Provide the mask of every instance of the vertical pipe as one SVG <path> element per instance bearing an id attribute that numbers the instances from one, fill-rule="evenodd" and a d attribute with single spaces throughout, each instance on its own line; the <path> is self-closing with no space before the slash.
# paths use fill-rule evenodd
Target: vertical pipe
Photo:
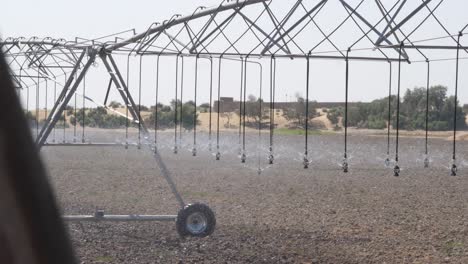
<path id="1" fill-rule="evenodd" d="M 73 112 L 74 110 L 74 115 L 75 121 L 73 127 L 73 133 L 74 135 L 73 142 L 76 142 L 76 130 L 77 124 L 76 120 L 77 108 L 77 95 L 75 92 L 74 97 L 74 107 Z"/>
<path id="2" fill-rule="evenodd" d="M 174 154 L 177 154 L 178 152 L 177 134 L 178 112 L 178 80 L 179 62 L 179 58 L 180 54 L 177 54 L 176 59 L 176 67 L 175 76 L 176 74 L 175 83 L 175 93 L 174 112 L 174 126 L 175 124 L 174 133 Z"/>
<path id="3" fill-rule="evenodd" d="M 196 156 L 196 146 L 197 118 L 197 93 L 198 73 L 198 63 L 199 57 L 197 54 L 195 61 L 195 76 L 194 95 L 194 104 L 193 123 L 193 127 L 194 131 L 193 138 L 193 144 L 192 155 L 195 156 Z"/>
<path id="4" fill-rule="evenodd" d="M 213 83 L 213 60 L 211 56 L 210 57 L 210 81 L 209 108 L 209 133 L 208 137 L 209 141 L 209 150 L 211 153 L 212 149 L 212 101 Z"/>
<path id="5" fill-rule="evenodd" d="M 304 157 L 303 164 L 305 169 L 307 169 L 309 165 L 308 152 L 308 133 L 309 113 L 309 97 L 310 77 L 310 56 L 311 52 L 310 51 L 308 55 L 306 58 L 306 64 L 307 62 L 306 71 L 306 90 L 305 111 L 305 138 Z"/>
<path id="6" fill-rule="evenodd" d="M 429 60 L 426 60 L 427 64 L 427 74 L 426 93 L 426 103 L 425 122 L 425 152 L 424 167 L 428 168 L 427 167 L 429 166 L 428 151 L 428 134 L 429 108 L 429 100 L 430 86 L 429 88 L 430 82 L 430 65 Z"/>
<path id="7" fill-rule="evenodd" d="M 182 145 L 182 130 L 184 126 L 184 122 L 183 101 L 184 81 L 184 58 L 185 57 L 181 56 L 181 75 L 180 88 L 181 86 L 180 95 L 180 104 L 179 125 L 179 141 L 178 143 L 180 148 Z"/>
<path id="8" fill-rule="evenodd" d="M 345 113 L 344 122 L 345 122 L 344 126 L 345 130 L 344 135 L 344 154 L 342 166 L 343 172 L 347 173 L 349 164 L 348 163 L 348 156 L 347 152 L 348 142 L 347 143 L 348 137 L 348 111 L 349 103 L 348 105 L 349 97 L 349 53 L 351 50 L 349 47 L 346 54 L 345 64 L 346 62 L 345 79 Z"/>
<path id="9" fill-rule="evenodd" d="M 456 63 L 456 67 L 455 86 L 454 107 L 453 126 L 453 146 L 452 161 L 451 174 L 452 176 L 456 176 L 457 171 L 456 160 L 456 143 L 457 121 L 457 116 L 458 94 L 458 90 L 459 68 L 459 57 L 460 43 L 460 39 L 462 35 L 462 32 L 460 32 L 457 39 Z"/>
<path id="10" fill-rule="evenodd" d="M 273 55 L 270 60 L 270 132 L 270 139 L 269 137 L 270 143 L 269 150 L 269 154 L 268 161 L 269 159 L 269 164 L 273 164 L 274 160 L 273 151 L 273 140 L 274 120 L 274 91 L 275 81 L 276 61 Z"/>
<path id="11" fill-rule="evenodd" d="M 83 90 L 82 107 L 82 121 L 83 119 L 82 128 L 82 143 L 85 143 L 85 134 L 86 116 L 85 110 L 86 104 L 86 75 L 84 75 L 83 78 Z M 128 121 L 128 118 L 127 119 Z"/>
<path id="12" fill-rule="evenodd" d="M 398 177 L 400 173 L 400 168 L 398 163 L 399 161 L 399 129 L 400 121 L 399 123 L 400 117 L 400 100 L 401 80 L 401 53 L 403 45 L 403 41 L 402 43 L 401 41 L 399 49 L 398 70 L 398 75 L 397 96 L 397 106 L 396 119 L 397 117 L 396 124 L 396 140 L 395 159 L 394 176 Z"/>
<path id="13" fill-rule="evenodd" d="M 155 99 L 155 111 L 154 130 L 155 130 L 154 139 L 155 151 L 157 148 L 157 137 L 158 119 L 158 102 L 159 84 L 159 67 L 160 57 L 158 54 L 157 60 L 156 79 Z"/>
<path id="14" fill-rule="evenodd" d="M 63 116 L 63 137 L 62 142 L 65 143 L 66 141 L 66 111 L 64 110 L 63 109 L 61 113 Z M 67 80 L 67 75 L 65 75 L 65 84 Z M 66 106 L 63 108 L 66 109 Z M 72 79 L 74 78 L 72 77 L 71 77 Z M 63 101 L 63 98 L 62 99 Z"/>
<path id="15" fill-rule="evenodd" d="M 220 152 L 219 139 L 220 118 L 220 107 L 221 103 L 220 99 L 221 83 L 221 70 L 222 60 L 222 56 L 219 57 L 218 82 L 218 88 L 217 95 L 218 99 L 217 110 L 217 133 L 216 138 L 217 136 L 216 143 L 216 150 L 217 148 L 216 156 L 216 160 L 220 160 L 220 156 L 221 156 Z"/>
<path id="16" fill-rule="evenodd" d="M 141 126 L 142 122 L 141 113 L 141 103 L 142 85 L 142 61 L 143 57 L 141 54 L 140 58 L 139 69 L 139 77 L 138 98 L 138 121 L 138 149 L 142 148 L 141 147 Z"/>
<path id="17" fill-rule="evenodd" d="M 244 72 L 244 64 L 243 57 L 240 57 L 241 65 L 241 69 L 240 88 L 239 107 L 239 124 L 238 139 L 239 151 L 239 155 L 243 154 L 242 153 L 241 143 L 242 127 L 242 120 L 243 98 L 242 100 L 243 96 Z"/>
<path id="18" fill-rule="evenodd" d="M 54 104 L 56 104 L 57 98 L 56 99 L 57 95 L 57 81 L 54 81 Z M 56 129 L 54 125 L 53 132 L 53 141 L 55 144 L 56 138 Z M 28 96 L 29 94 L 29 87 L 28 89 Z"/>
<path id="19" fill-rule="evenodd" d="M 45 119 L 43 120 L 47 120 L 48 118 L 48 112 L 47 108 L 48 102 L 48 79 L 46 79 L 45 84 L 46 84 L 45 87 Z"/>
<path id="20" fill-rule="evenodd" d="M 35 117 L 36 129 L 36 140 L 38 139 L 39 131 L 39 91 L 40 81 L 39 70 L 38 72 L 37 78 L 36 93 L 36 113 Z"/>
<path id="21" fill-rule="evenodd" d="M 246 128 L 246 103 L 247 95 L 246 97 L 247 87 L 247 63 L 248 57 L 246 57 L 244 61 L 244 81 L 243 100 L 243 122 L 242 141 L 242 149 L 241 162 L 244 163 L 245 163 L 246 159 L 246 148 L 245 150 L 246 142 L 245 138 Z"/>
<path id="22" fill-rule="evenodd" d="M 386 162 L 388 162 L 387 165 L 387 167 L 389 163 L 390 147 L 390 138 L 391 118 L 391 99 L 392 93 L 391 95 L 392 89 L 392 64 L 393 63 L 389 62 L 389 84 L 388 103 L 388 110 L 387 129 L 387 158 Z"/>

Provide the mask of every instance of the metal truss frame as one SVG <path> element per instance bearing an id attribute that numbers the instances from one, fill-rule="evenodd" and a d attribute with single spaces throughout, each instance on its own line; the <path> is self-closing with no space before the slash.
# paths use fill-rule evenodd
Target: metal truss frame
<path id="1" fill-rule="evenodd" d="M 121 33 L 94 40 L 78 39 L 74 41 L 48 38 L 8 38 L 0 41 L 0 47 L 9 59 L 14 82 L 20 90 L 47 80 L 57 83 L 60 75 L 67 76 L 61 92 L 36 139 L 37 147 L 48 146 L 109 146 L 115 144 L 97 143 L 48 143 L 47 139 L 62 113 L 93 64 L 98 60 L 102 61 L 110 78 L 105 103 L 112 84 L 117 90 L 129 111 L 133 122 L 140 124 L 145 137 L 149 138 L 148 130 L 143 122 L 133 98 L 112 54 L 135 54 L 141 56 L 185 56 L 234 59 L 261 58 L 295 58 L 350 61 L 356 60 L 367 61 L 397 62 L 402 58 L 409 63 L 412 58 L 408 50 L 415 50 L 428 61 L 427 57 L 422 50 L 464 50 L 468 52 L 468 47 L 461 45 L 458 40 L 454 45 L 416 45 L 409 38 L 432 16 L 445 31 L 449 37 L 456 41 L 436 16 L 434 12 L 444 0 L 431 9 L 429 5 L 433 0 L 422 0 L 420 4 L 406 16 L 400 17 L 409 1 L 405 0 L 395 0 L 392 6 L 387 7 L 379 0 L 375 0 L 375 8 L 382 15 L 379 20 L 371 22 L 359 9 L 364 0 L 353 6 L 346 0 L 339 0 L 347 15 L 341 20 L 337 27 L 327 32 L 317 23 L 317 17 L 328 3 L 328 0 L 295 0 L 291 8 L 281 18 L 271 6 L 276 0 L 245 0 L 229 1 L 223 0 L 219 6 L 211 8 L 199 7 L 192 14 L 185 16 L 175 15 L 161 23 L 154 23 L 144 32 L 137 34 L 133 31 L 132 37 L 109 39 Z M 94 215 L 64 216 L 69 221 L 164 221 L 177 219 L 175 215 L 105 215 L 100 211 Z M 155 145 L 149 142 L 143 144 L 151 150 L 163 176 L 169 185 L 181 208 L 186 205 L 177 188 Z M 362 35 L 341 47 L 331 39 L 345 23 L 351 23 Z M 297 37 L 311 27 L 319 31 L 318 44 L 298 43 Z M 430 13 L 410 32 L 405 33 L 403 28 L 408 22 L 425 9 Z M 356 51 L 369 51 L 374 55 L 348 55 L 363 40 L 368 42 L 368 48 L 356 48 Z M 229 28 L 234 20 L 245 26 L 241 34 L 234 35 Z M 319 46 L 326 42 L 331 44 L 335 50 L 326 52 L 317 50 Z M 227 46 L 212 45 L 213 41 L 222 39 Z M 249 36 L 256 41 L 249 41 L 249 45 L 241 44 Z M 255 7 L 259 14 L 254 15 L 248 10 Z M 461 36 L 468 25 L 455 34 Z M 269 21 L 270 26 L 266 26 L 259 21 Z M 313 3 L 307 8 L 305 2 Z"/>

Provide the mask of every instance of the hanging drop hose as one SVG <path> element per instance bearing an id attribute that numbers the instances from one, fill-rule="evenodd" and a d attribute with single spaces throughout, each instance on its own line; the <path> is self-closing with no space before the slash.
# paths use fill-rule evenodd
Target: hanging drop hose
<path id="1" fill-rule="evenodd" d="M 460 39 L 462 35 L 463 37 L 463 32 L 459 32 L 457 40 L 457 47 L 456 62 L 456 66 L 455 87 L 454 107 L 453 126 L 453 146 L 452 161 L 451 172 L 451 176 L 455 176 L 457 175 L 456 154 L 456 143 L 457 121 L 457 116 L 458 94 L 458 90 L 459 68 L 459 61 Z"/>
<path id="2" fill-rule="evenodd" d="M 307 57 L 306 58 L 307 65 L 306 70 L 306 91 L 305 112 L 305 144 L 304 151 L 303 164 L 305 170 L 309 167 L 310 160 L 309 162 L 308 155 L 308 133 L 309 113 L 309 95 L 310 75 L 309 77 L 310 69 L 310 58 L 311 52 L 309 52 Z"/>
<path id="3" fill-rule="evenodd" d="M 217 148 L 216 156 L 216 160 L 220 160 L 221 155 L 220 150 L 219 142 L 220 136 L 220 129 L 219 131 L 220 125 L 220 107 L 221 103 L 220 99 L 221 83 L 221 74 L 222 56 L 220 56 L 219 59 L 218 79 L 218 88 L 217 95 L 218 99 L 217 110 L 217 122 L 216 141 L 216 150 Z"/>
<path id="4" fill-rule="evenodd" d="M 349 169 L 348 157 L 347 152 L 347 144 L 348 132 L 347 134 L 348 126 L 348 104 L 349 84 L 349 53 L 352 49 L 348 48 L 345 61 L 346 62 L 345 79 L 345 115 L 344 119 L 345 124 L 344 125 L 345 129 L 344 136 L 344 154 L 342 164 L 342 168 L 344 173 L 347 173 Z"/>
<path id="5" fill-rule="evenodd" d="M 48 102 L 48 79 L 46 79 L 45 84 L 46 85 L 45 90 L 45 110 L 44 108 L 45 112 L 45 119 L 43 120 L 47 120 L 48 116 L 48 108 L 47 110 Z"/>
<path id="6" fill-rule="evenodd" d="M 243 101 L 243 123 L 242 142 L 242 146 L 241 163 L 245 163 L 246 161 L 246 148 L 245 150 L 246 142 L 245 138 L 246 132 L 246 102 L 247 96 L 246 98 L 247 86 L 247 63 L 248 57 L 246 57 L 246 59 L 244 61 L 244 82 Z"/>
<path id="7" fill-rule="evenodd" d="M 126 100 L 126 117 L 125 136 L 125 149 L 128 149 L 128 136 L 129 120 L 128 116 L 129 112 L 128 107 L 129 109 L 130 104 L 128 100 L 129 90 L 130 84 L 129 80 L 130 74 L 130 62 L 129 64 L 130 56 L 132 54 L 128 54 L 127 59 L 127 77 L 126 75 L 127 88 L 125 92 L 126 92 L 126 97 L 125 102 Z"/>
<path id="8" fill-rule="evenodd" d="M 179 58 L 180 54 L 177 54 L 176 59 L 176 68 L 175 75 L 176 73 L 175 84 L 175 92 L 174 111 L 174 126 L 175 124 L 174 133 L 174 148 L 173 150 L 174 154 L 177 154 L 178 152 L 177 133 L 178 110 L 178 80 L 179 62 Z"/>
<path id="9" fill-rule="evenodd" d="M 273 140 L 274 126 L 275 126 L 274 122 L 275 108 L 274 103 L 275 99 L 274 99 L 276 80 L 276 60 L 274 56 L 272 56 L 270 62 L 270 136 L 269 141 L 270 139 L 269 153 L 268 160 L 269 164 L 273 164 L 274 162 L 273 145 Z"/>
<path id="10" fill-rule="evenodd" d="M 138 104 L 138 127 L 138 143 L 137 148 L 140 149 L 141 149 L 141 125 L 142 121 L 141 114 L 141 103 L 142 85 L 142 61 L 143 57 L 144 56 L 140 55 L 139 70 L 139 80 L 138 95 L 139 99 Z"/>
<path id="11" fill-rule="evenodd" d="M 85 119 L 86 121 L 85 112 L 85 106 L 86 99 L 85 101 L 86 87 L 86 74 L 83 78 L 83 92 L 82 105 L 82 117 L 83 121 L 82 130 L 82 143 L 85 143 Z"/>
<path id="12" fill-rule="evenodd" d="M 183 106 L 183 101 L 184 81 L 184 58 L 185 57 L 181 56 L 181 80 L 180 87 L 181 85 L 180 96 L 180 114 L 178 115 L 179 119 L 179 140 L 178 142 L 179 146 L 179 150 L 182 146 L 182 130 L 184 126 L 184 122 L 183 115 L 184 117 Z"/>
<path id="13" fill-rule="evenodd" d="M 429 167 L 428 148 L 428 129 L 429 113 L 429 106 L 430 80 L 430 63 L 428 59 L 426 60 L 427 64 L 427 74 L 426 93 L 426 103 L 425 122 L 425 150 L 424 167 L 427 168 Z"/>
<path id="14" fill-rule="evenodd" d="M 56 104 L 56 99 L 57 101 L 56 96 L 57 96 L 56 91 L 57 83 L 55 80 L 54 85 L 54 104 Z M 56 140 L 56 129 L 54 125 L 53 132 L 53 141 L 55 144 Z M 27 90 L 28 92 L 27 96 L 28 98 L 28 102 L 29 100 L 29 87 Z M 29 102 L 26 103 L 29 104 Z M 27 108 L 28 109 L 28 105 Z M 26 111 L 28 112 L 28 110 Z"/>
<path id="15" fill-rule="evenodd" d="M 63 138 L 62 140 L 64 144 L 66 141 L 66 112 L 65 109 L 62 113 L 63 117 Z M 67 81 L 67 76 L 65 73 L 65 78 L 64 83 L 68 82 Z M 63 99 L 64 98 L 60 99 L 63 100 Z"/>
<path id="16" fill-rule="evenodd" d="M 160 55 L 157 56 L 157 60 L 156 79 L 155 100 L 155 108 L 154 131 L 155 129 L 154 139 L 155 151 L 157 151 L 157 138 L 158 120 L 158 111 L 159 113 L 158 106 L 159 80 L 159 69 Z"/>
<path id="17" fill-rule="evenodd" d="M 392 64 L 389 60 L 389 84 L 388 103 L 388 108 L 387 127 L 387 153 L 386 151 L 387 156 L 385 160 L 385 166 L 390 166 L 390 141 L 391 121 L 391 109 L 392 93 L 391 95 L 392 89 Z"/>
<path id="18" fill-rule="evenodd" d="M 40 82 L 39 70 L 38 72 L 37 80 L 36 91 L 36 113 L 35 117 L 36 129 L 36 140 L 37 140 L 39 133 L 39 88 Z"/>
<path id="19" fill-rule="evenodd" d="M 400 176 L 400 170 L 401 170 L 398 163 L 399 161 L 399 156 L 398 158 L 399 150 L 399 129 L 400 109 L 400 98 L 401 78 L 401 56 L 402 48 L 404 44 L 401 41 L 399 49 L 398 70 L 398 79 L 397 92 L 397 96 L 396 123 L 396 143 L 395 141 L 396 148 L 395 157 L 394 176 L 396 177 Z"/>
<path id="20" fill-rule="evenodd" d="M 242 137 L 242 116 L 243 102 L 242 97 L 243 99 L 243 94 L 244 74 L 244 62 L 243 57 L 240 57 L 241 65 L 241 69 L 240 88 L 239 107 L 239 122 L 238 141 L 239 151 L 239 155 L 242 155 L 241 139 Z"/>
<path id="21" fill-rule="evenodd" d="M 196 156 L 197 154 L 197 150 L 196 146 L 197 142 L 196 143 L 197 129 L 197 92 L 198 72 L 198 63 L 199 57 L 197 54 L 195 61 L 195 76 L 194 95 L 194 104 L 193 123 L 193 127 L 194 131 L 193 138 L 193 143 L 192 156 Z"/>
<path id="22" fill-rule="evenodd" d="M 212 149 L 212 101 L 213 83 L 213 60 L 211 56 L 209 57 L 210 63 L 210 86 L 209 105 L 209 132 L 208 136 L 209 142 L 209 150 L 211 153 Z M 219 105 L 219 100 L 218 103 Z"/>
<path id="23" fill-rule="evenodd" d="M 30 90 L 29 92 L 29 87 L 25 87 L 27 88 L 26 101 L 26 112 L 29 116 L 29 96 Z M 28 124 L 30 127 L 30 121 L 28 118 Z"/>
<path id="24" fill-rule="evenodd" d="M 75 92 L 74 97 L 74 115 L 75 121 L 73 125 L 73 133 L 74 135 L 73 142 L 76 142 L 77 134 L 77 129 L 76 131 L 77 125 L 76 119 L 77 113 L 77 95 Z"/>
<path id="25" fill-rule="evenodd" d="M 261 160 L 260 149 L 261 141 L 262 117 L 262 106 L 263 102 L 262 88 L 263 80 L 262 82 L 263 75 L 262 77 L 262 72 L 260 69 L 260 82 L 258 104 L 259 102 L 259 111 L 258 132 L 257 151 L 257 157 L 258 167 L 257 171 L 258 175 L 260 175 L 262 171 L 261 164 Z"/>

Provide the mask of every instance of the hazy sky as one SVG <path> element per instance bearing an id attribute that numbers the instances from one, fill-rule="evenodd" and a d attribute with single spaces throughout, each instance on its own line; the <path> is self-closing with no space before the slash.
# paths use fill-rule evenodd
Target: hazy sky
<path id="1" fill-rule="evenodd" d="M 219 0 L 128 1 L 102 0 L 97 1 L 85 0 L 81 1 L 45 0 L 16 0 L 4 2 L 0 15 L 0 33 L 2 37 L 30 36 L 63 38 L 72 40 L 76 37 L 93 38 L 133 28 L 142 33 L 152 22 L 166 20 L 174 14 L 190 15 L 196 7 L 201 5 L 209 7 L 219 4 Z M 354 62 L 350 63 L 350 101 L 369 101 L 388 95 L 388 63 L 382 62 Z M 311 100 L 326 101 L 344 101 L 344 75 L 345 65 L 344 61 L 311 60 Z M 297 93 L 304 95 L 305 73 L 305 60 L 287 60 L 278 60 L 277 81 L 277 100 L 290 100 L 293 95 Z M 446 0 L 435 13 L 447 27 L 451 33 L 455 33 L 468 23 L 466 12 L 468 5 L 467 1 Z M 431 63 L 431 84 L 441 84 L 449 87 L 449 94 L 454 92 L 455 61 Z M 222 96 L 238 96 L 239 92 L 240 64 L 236 62 L 224 62 L 222 76 Z M 162 67 L 160 75 L 161 101 L 168 102 L 174 95 L 174 74 L 175 58 L 161 58 Z M 109 77 L 103 70 L 104 66 L 92 67 L 87 80 L 89 96 L 102 102 Z M 410 65 L 405 64 L 402 73 L 402 89 L 426 85 L 426 63 L 415 63 Z M 154 83 L 155 57 L 144 58 L 142 103 L 147 105 L 154 104 Z M 208 101 L 209 73 L 209 62 L 200 60 L 199 83 L 200 90 L 198 99 L 199 103 Z M 193 59 L 186 59 L 184 83 L 184 100 L 193 98 L 194 78 Z M 462 103 L 468 103 L 468 60 L 461 60 L 460 67 L 459 97 Z M 326 24 L 323 29 L 328 33 L 336 23 L 334 14 L 345 10 L 336 1 L 329 1 L 330 7 L 321 19 Z M 426 28 L 421 28 L 421 33 L 416 35 L 414 40 L 441 36 L 445 34 L 431 17 Z M 248 74 L 248 93 L 260 95 L 258 66 L 251 65 Z M 130 90 L 135 89 L 138 82 L 138 58 L 132 58 L 131 65 Z M 263 70 L 263 95 L 268 96 L 268 79 L 269 59 L 262 60 Z M 427 53 L 433 58 L 455 58 L 455 51 L 438 51 Z M 351 31 L 339 32 L 339 38 L 344 40 L 355 37 Z M 284 11 L 289 9 L 291 1 L 278 2 L 278 6 L 284 4 Z M 396 64 L 394 64 L 393 79 L 395 92 L 396 88 Z M 424 16 L 415 17 L 414 25 Z M 435 6 L 439 1 L 433 0 L 431 7 Z M 353 5 L 357 4 L 356 0 L 348 0 Z M 361 12 L 373 12 L 370 8 Z M 467 53 L 461 53 L 462 57 L 468 57 Z M 117 100 L 115 90 L 112 95 Z M 407 1 L 413 4 L 420 1 Z M 307 3 L 316 1 L 303 0 Z"/>

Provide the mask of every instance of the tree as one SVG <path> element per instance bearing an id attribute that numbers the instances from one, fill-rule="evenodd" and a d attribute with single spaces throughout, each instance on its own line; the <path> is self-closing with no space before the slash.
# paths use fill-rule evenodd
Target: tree
<path id="1" fill-rule="evenodd" d="M 231 121 L 233 114 L 232 112 L 223 112 L 225 113 L 221 113 L 221 117 L 227 119 L 227 123 L 223 126 L 226 128 L 231 128 Z"/>
<path id="2" fill-rule="evenodd" d="M 426 88 L 415 88 L 406 90 L 404 95 L 400 102 L 399 128 L 407 130 L 426 129 Z M 428 130 L 449 130 L 453 128 L 453 115 L 455 106 L 454 97 L 447 97 L 447 87 L 439 85 L 430 87 L 429 92 L 429 103 Z M 381 99 L 375 100 L 367 104 L 361 103 L 348 108 L 348 125 L 361 128 L 382 129 L 387 127 L 388 113 L 388 104 L 389 98 L 387 97 Z M 457 127 L 461 129 L 466 128 L 465 115 L 462 108 L 457 101 Z M 397 110 L 396 112 L 397 103 L 397 99 L 395 95 L 390 97 L 391 106 L 391 125 L 396 128 Z M 337 122 L 338 117 L 344 117 L 343 111 L 338 109 L 331 109 L 327 115 L 332 123 Z"/>
<path id="3" fill-rule="evenodd" d="M 90 127 L 107 128 L 107 129 L 122 128 L 126 126 L 127 122 L 126 117 L 121 116 L 113 114 L 108 114 L 106 109 L 103 107 L 91 108 L 87 113 L 81 109 L 78 111 L 77 109 L 77 115 L 70 117 L 70 122 L 73 126 L 77 121 L 80 126 L 86 125 Z M 129 126 L 135 126 L 134 122 L 129 121 Z"/>
<path id="4" fill-rule="evenodd" d="M 175 101 L 173 100 L 170 106 L 159 104 L 156 110 L 155 107 L 152 107 L 150 116 L 144 120 L 149 126 L 154 127 L 156 120 L 156 112 L 157 114 L 157 123 L 158 129 L 163 129 L 170 128 L 175 126 Z M 200 122 L 198 119 L 198 112 L 195 116 L 195 105 L 193 101 L 186 102 L 182 106 L 178 99 L 177 120 L 178 124 L 184 128 L 188 130 L 193 130 L 196 121 L 197 126 Z"/>
<path id="5" fill-rule="evenodd" d="M 253 95 L 252 94 L 248 96 L 248 100 L 245 105 L 246 125 L 250 127 L 258 127 L 258 123 L 263 120 L 268 118 L 268 114 L 267 116 L 264 110 L 266 109 L 262 109 L 262 112 L 260 113 L 261 106 L 263 106 L 263 100 L 259 98 L 258 99 Z"/>
<path id="6" fill-rule="evenodd" d="M 199 106 L 199 110 L 202 114 L 203 113 L 209 112 L 210 104 L 208 103 L 204 103 Z"/>
<path id="7" fill-rule="evenodd" d="M 120 103 L 116 101 L 112 101 L 109 103 L 109 107 L 114 109 L 123 107 L 124 106 Z"/>
<path id="8" fill-rule="evenodd" d="M 283 114 L 286 120 L 290 121 L 290 122 L 294 123 L 294 125 L 301 128 L 305 127 L 306 111 L 306 105 L 307 105 L 306 101 L 301 95 L 297 94 L 296 95 L 296 101 L 292 106 L 287 108 L 283 110 Z M 315 109 L 314 103 L 309 101 L 308 104 L 308 108 L 309 112 L 308 117 L 308 123 L 310 127 L 311 125 L 311 121 L 316 115 L 317 117 L 316 107 Z"/>

